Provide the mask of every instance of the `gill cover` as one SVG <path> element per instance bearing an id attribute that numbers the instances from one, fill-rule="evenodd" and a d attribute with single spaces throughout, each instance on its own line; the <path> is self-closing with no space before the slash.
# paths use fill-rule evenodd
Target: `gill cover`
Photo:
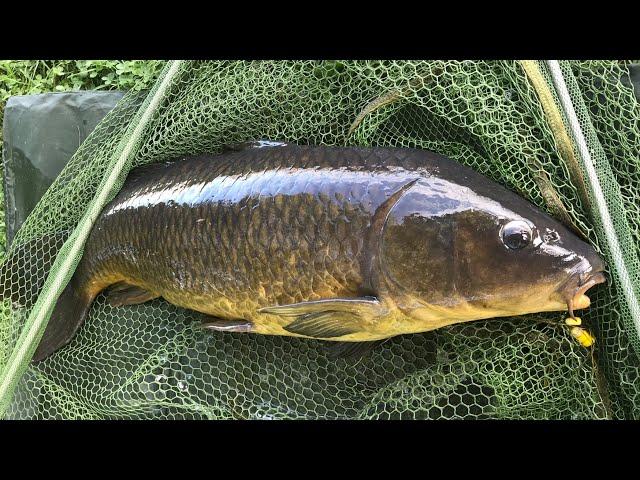
<path id="1" fill-rule="evenodd" d="M 455 248 L 455 225 L 452 215 L 466 208 L 465 201 L 453 197 L 446 191 L 448 182 L 432 178 L 428 182 L 422 179 L 407 188 L 389 211 L 383 226 L 379 249 L 380 268 L 388 286 L 398 292 L 405 292 L 434 301 L 445 301 L 453 286 L 452 267 Z"/>

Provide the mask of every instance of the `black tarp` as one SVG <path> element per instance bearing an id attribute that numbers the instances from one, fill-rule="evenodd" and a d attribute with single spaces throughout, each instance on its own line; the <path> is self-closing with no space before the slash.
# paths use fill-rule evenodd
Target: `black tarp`
<path id="1" fill-rule="evenodd" d="M 640 63 L 634 63 L 629 66 L 629 70 L 630 82 L 634 89 L 634 92 L 637 100 L 640 102 Z"/>
<path id="2" fill-rule="evenodd" d="M 114 107 L 124 94 L 123 92 L 83 91 L 85 92 L 51 93 L 10 97 L 5 107 L 3 129 L 3 154 L 4 170 L 5 218 L 7 234 L 7 246 L 11 243 L 17 231 L 45 192 L 84 140 L 91 132 L 102 118 Z"/>

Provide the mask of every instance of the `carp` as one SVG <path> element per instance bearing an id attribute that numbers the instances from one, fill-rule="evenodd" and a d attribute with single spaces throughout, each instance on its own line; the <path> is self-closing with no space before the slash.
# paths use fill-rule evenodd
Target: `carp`
<path id="1" fill-rule="evenodd" d="M 461 322 L 539 312 L 573 310 L 589 307 L 586 290 L 605 281 L 603 261 L 593 247 L 526 200 L 484 176 L 440 154 L 418 149 L 305 146 L 262 141 L 236 146 L 220 154 L 182 157 L 170 162 L 155 163 L 132 170 L 119 193 L 102 211 L 88 238 L 78 267 L 58 300 L 33 360 L 40 361 L 68 343 L 84 320 L 96 296 L 104 290 L 111 306 L 139 304 L 161 297 L 169 303 L 206 314 L 202 327 L 216 331 L 295 336 L 337 342 L 346 356 L 393 336 L 424 332 Z"/>

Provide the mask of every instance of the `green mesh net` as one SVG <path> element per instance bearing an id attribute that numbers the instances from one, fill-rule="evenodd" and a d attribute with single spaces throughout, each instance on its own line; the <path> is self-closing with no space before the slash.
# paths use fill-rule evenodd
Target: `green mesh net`
<path id="1" fill-rule="evenodd" d="M 582 186 L 558 139 L 557 127 L 541 104 L 541 91 L 517 61 L 328 61 L 262 62 L 170 62 L 150 92 L 128 94 L 91 134 L 21 228 L 6 256 L 13 262 L 6 271 L 4 298 L 20 296 L 20 305 L 5 299 L 0 312 L 0 371 L 4 371 L 5 390 L 0 399 L 6 418 L 208 418 L 213 419 L 350 418 L 564 418 L 640 418 L 640 363 L 636 348 L 640 347 L 629 298 L 638 296 L 640 227 L 640 108 L 629 78 L 629 61 L 562 62 L 562 71 L 595 164 L 624 256 L 620 260 L 635 284 L 625 291 L 616 269 L 609 269 L 609 283 L 591 291 L 592 306 L 581 314 L 585 325 L 597 337 L 594 347 L 588 349 L 575 342 L 559 313 L 473 322 L 422 334 L 395 337 L 362 360 L 330 359 L 323 343 L 304 339 L 202 331 L 198 315 L 159 300 L 136 306 L 112 308 L 99 295 L 87 320 L 70 345 L 43 362 L 30 366 L 27 359 L 42 328 L 31 328 L 40 311 L 46 320 L 48 298 L 62 287 L 52 279 L 64 265 L 70 269 L 60 274 L 67 281 L 82 251 L 72 249 L 104 200 L 111 199 L 132 167 L 181 155 L 219 152 L 224 145 L 256 138 L 307 144 L 415 147 L 438 151 L 494 179 L 579 230 L 613 263 L 607 227 L 595 212 L 592 184 L 586 173 Z M 562 106 L 545 62 L 536 62 L 555 105 Z M 14 356 L 21 347 L 27 356 Z M 574 146 L 576 159 L 584 161 Z"/>

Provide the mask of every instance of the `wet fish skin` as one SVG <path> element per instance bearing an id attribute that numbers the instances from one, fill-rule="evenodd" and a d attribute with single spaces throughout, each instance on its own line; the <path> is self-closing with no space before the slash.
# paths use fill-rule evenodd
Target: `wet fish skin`
<path id="1" fill-rule="evenodd" d="M 116 198 L 104 210 L 87 242 L 78 273 L 81 285 L 93 284 L 89 297 L 114 282 L 125 281 L 157 293 L 171 303 L 222 318 L 246 318 L 259 321 L 265 316 L 255 314 L 259 308 L 327 298 L 361 296 L 364 282 L 362 268 L 367 230 L 377 207 L 415 175 L 391 165 L 385 166 L 385 152 L 361 154 L 348 148 L 338 159 L 328 149 L 293 147 L 255 148 L 218 157 L 203 156 L 168 165 L 154 165 L 134 174 Z M 271 322 L 263 325 L 269 332 L 280 333 L 281 329 Z"/>
<path id="2" fill-rule="evenodd" d="M 295 146 L 261 144 L 221 154 L 182 158 L 172 162 L 154 164 L 132 171 L 119 194 L 105 207 L 88 238 L 80 264 L 54 312 L 34 359 L 40 360 L 70 341 L 98 293 L 109 286 L 120 305 L 162 297 L 171 303 L 216 317 L 214 325 L 237 322 L 238 331 L 349 341 L 372 341 L 401 334 L 426 331 L 462 321 L 566 308 L 566 298 L 586 276 L 605 268 L 594 249 L 528 202 L 476 172 L 438 154 L 416 149 Z M 500 236 L 506 223 L 518 220 L 530 222 L 535 237 L 525 249 L 511 250 Z"/>

